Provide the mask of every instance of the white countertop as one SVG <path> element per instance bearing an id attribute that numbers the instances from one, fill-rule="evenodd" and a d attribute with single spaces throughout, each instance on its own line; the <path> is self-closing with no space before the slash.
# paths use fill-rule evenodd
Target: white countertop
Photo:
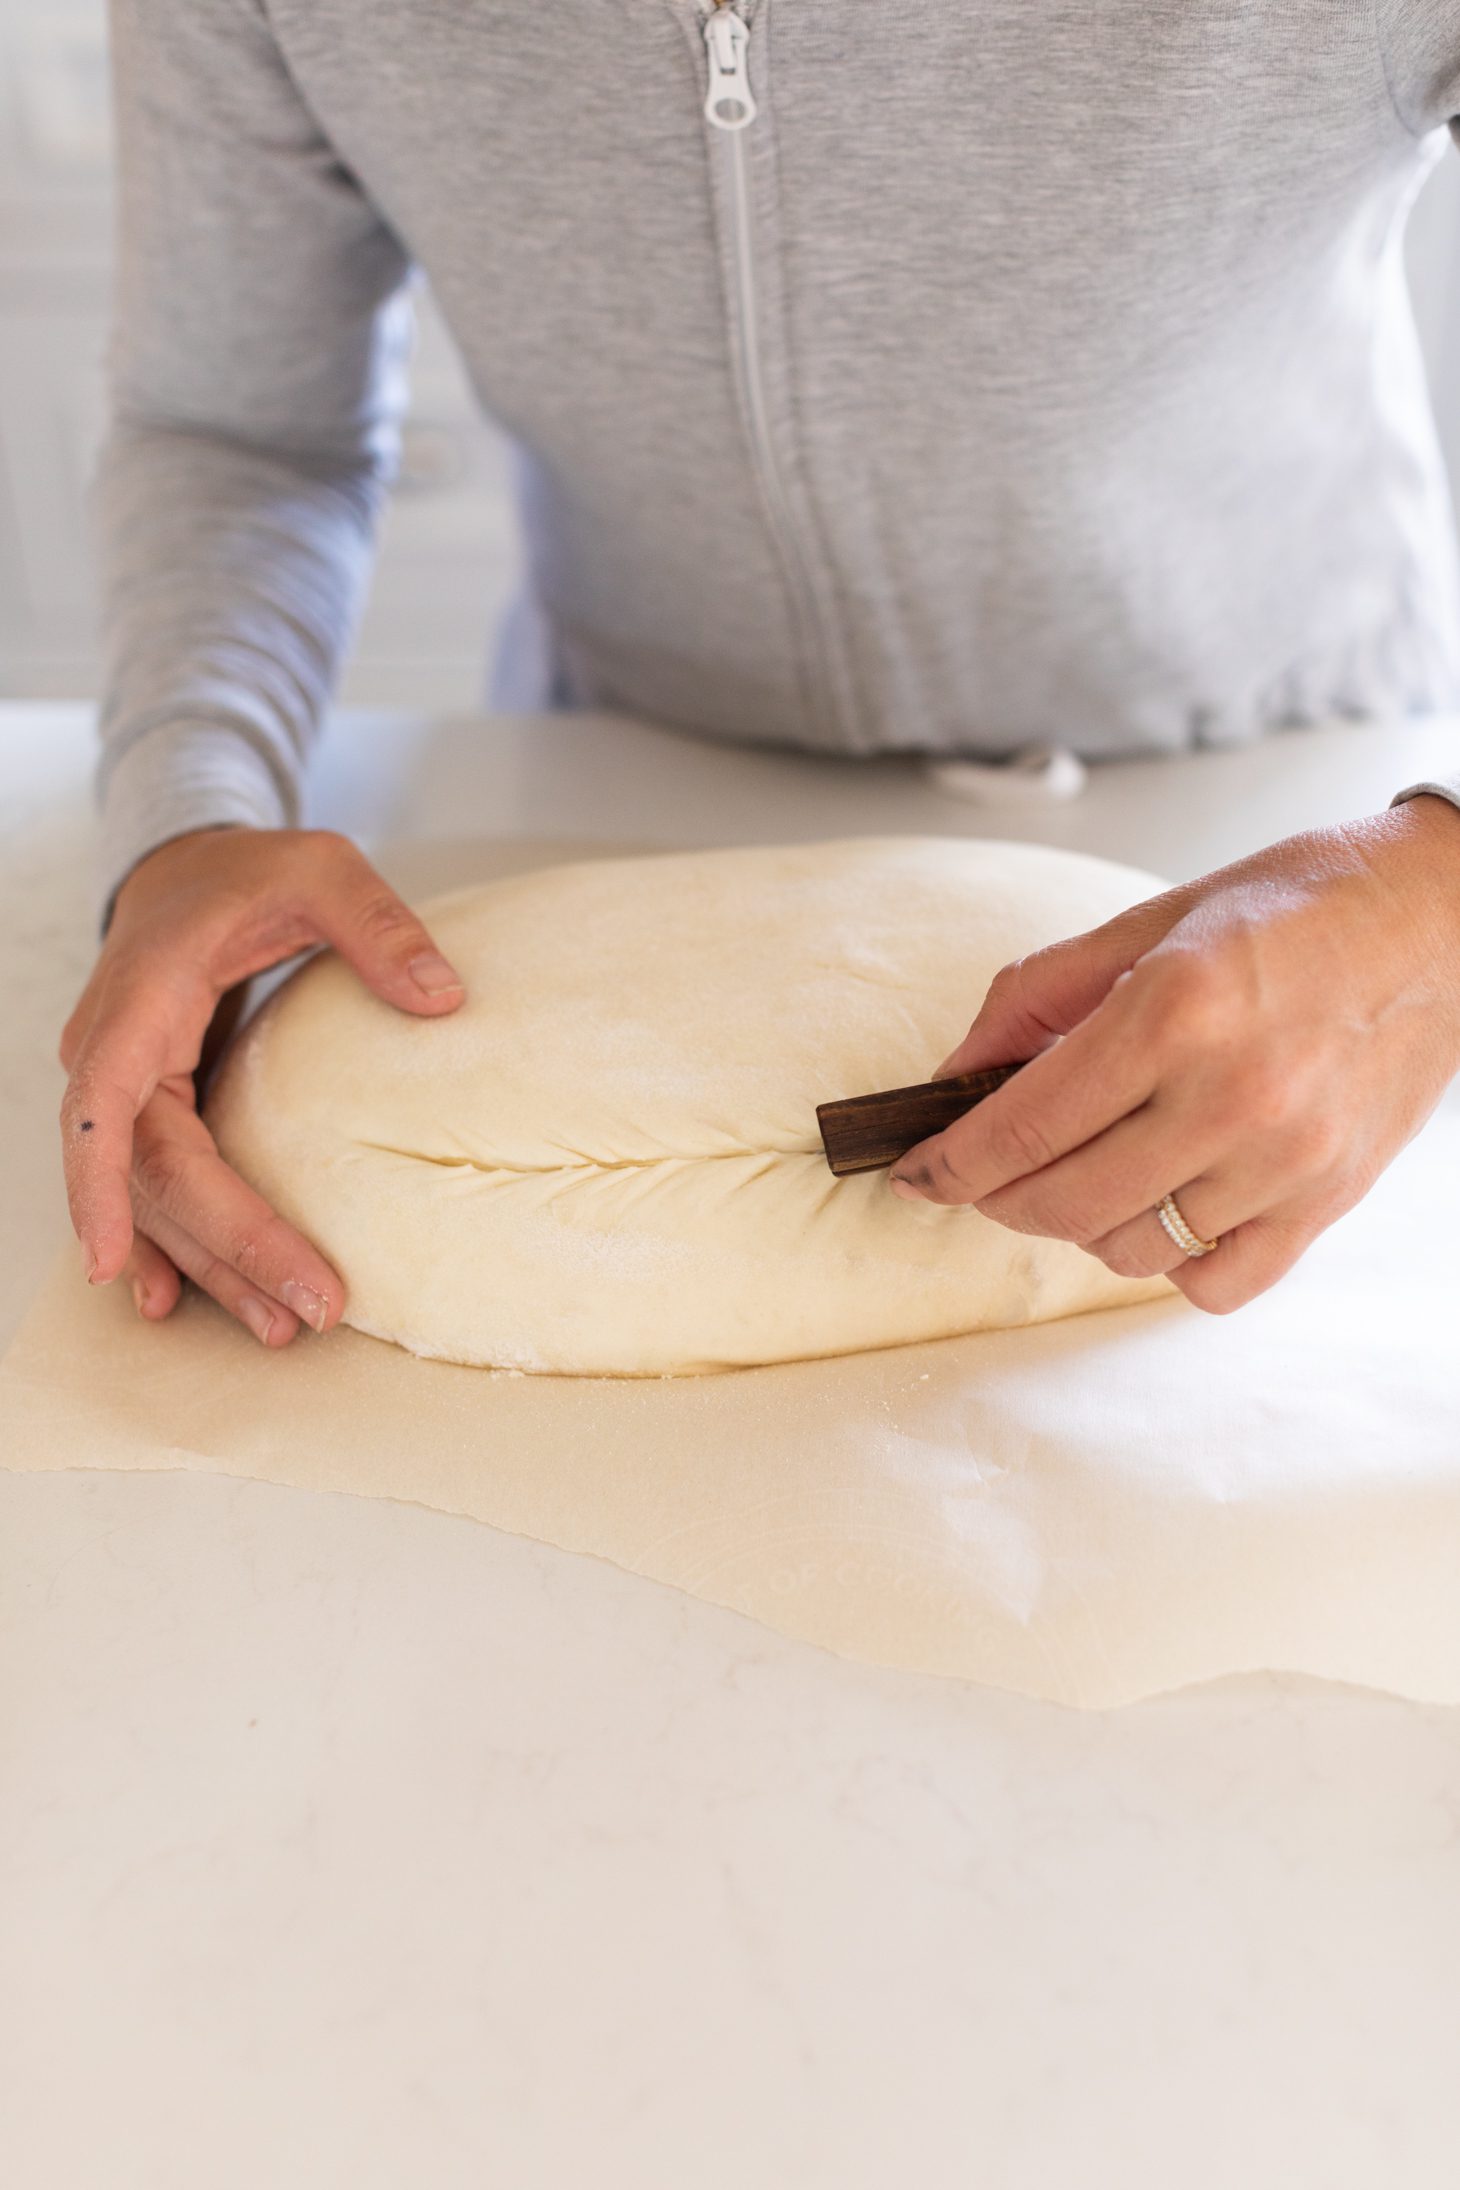
<path id="1" fill-rule="evenodd" d="M 396 2190 L 396 2185 L 733 2190 L 1066 2190 L 1440 2190 L 1460 2165 L 1460 1714 L 1279 1678 L 1237 1680 L 1100 1717 L 841 1662 L 637 1577 L 428 1511 L 200 1476 L 0 1475 L 0 2169 L 11 2190 Z M 1460 724 L 1292 733 L 1251 751 L 1104 769 L 1074 807 L 988 813 L 948 802 L 909 767 L 758 758 L 597 719 L 488 723 L 359 718 L 336 725 L 317 775 L 316 816 L 370 839 L 512 834 L 687 843 L 915 829 L 1042 837 L 1184 876 L 1305 824 L 1375 809 L 1405 780 L 1460 764 Z M 5 1233 L 0 1333 L 7 1336 L 62 1232 L 53 1138 L 55 1034 L 88 963 L 88 718 L 82 709 L 0 707 Z"/>

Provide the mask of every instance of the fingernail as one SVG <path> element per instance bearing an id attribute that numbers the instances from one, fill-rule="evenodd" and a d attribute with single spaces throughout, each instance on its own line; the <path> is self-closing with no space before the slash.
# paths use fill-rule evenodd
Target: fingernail
<path id="1" fill-rule="evenodd" d="M 907 1177 L 895 1173 L 890 1175 L 889 1182 L 893 1194 L 906 1201 L 920 1201 L 926 1198 L 922 1190 Z"/>
<path id="2" fill-rule="evenodd" d="M 462 982 L 450 965 L 439 953 L 422 953 L 410 962 L 408 970 L 417 987 L 425 994 L 434 997 L 463 987 Z"/>
<path id="3" fill-rule="evenodd" d="M 82 1255 L 84 1271 L 88 1284 L 96 1284 L 96 1274 L 98 1267 L 98 1259 L 92 1247 L 86 1243 L 82 1243 Z"/>
<path id="4" fill-rule="evenodd" d="M 327 1314 L 327 1302 L 317 1291 L 297 1281 L 287 1280 L 279 1288 L 280 1298 L 298 1317 L 317 1333 L 323 1332 Z"/>
<path id="5" fill-rule="evenodd" d="M 959 1053 L 955 1048 L 933 1071 L 930 1075 L 930 1079 L 935 1080 L 950 1075 Z"/>
<path id="6" fill-rule="evenodd" d="M 139 1315 L 145 1317 L 147 1305 L 148 1295 L 144 1285 L 139 1281 L 133 1283 L 131 1290 L 136 1310 Z"/>
<path id="7" fill-rule="evenodd" d="M 240 1301 L 237 1312 L 240 1318 L 261 1343 L 267 1344 L 274 1322 L 274 1316 L 262 1300 L 252 1296 L 246 1296 Z"/>

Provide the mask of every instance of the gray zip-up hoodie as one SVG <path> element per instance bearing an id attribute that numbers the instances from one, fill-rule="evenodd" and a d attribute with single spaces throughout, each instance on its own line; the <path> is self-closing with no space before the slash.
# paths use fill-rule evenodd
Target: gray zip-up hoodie
<path id="1" fill-rule="evenodd" d="M 98 485 L 110 659 L 104 714 L 108 884 L 164 837 L 203 823 L 291 820 L 304 756 L 350 631 L 400 414 L 403 295 L 414 264 L 428 273 L 482 401 L 517 444 L 530 575 L 496 691 L 514 704 L 614 707 L 725 739 L 999 755 L 1048 740 L 1094 755 L 1225 742 L 1335 710 L 1379 715 L 1460 705 L 1460 587 L 1452 520 L 1400 266 L 1403 217 L 1460 104 L 1460 0 L 738 0 L 131 0 L 113 0 L 121 200 L 112 429 Z"/>

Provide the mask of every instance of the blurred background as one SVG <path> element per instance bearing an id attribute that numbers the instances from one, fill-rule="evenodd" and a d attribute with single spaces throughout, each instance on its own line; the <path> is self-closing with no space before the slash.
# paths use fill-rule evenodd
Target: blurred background
<path id="1" fill-rule="evenodd" d="M 0 696 L 79 697 L 97 689 L 83 495 L 101 425 L 110 218 L 104 0 L 0 0 Z M 512 584 L 516 547 L 502 444 L 473 411 L 452 349 L 426 296 L 423 303 L 403 466 L 361 639 L 347 674 L 344 695 L 354 702 L 445 710 L 471 707 L 481 700 L 487 647 Z M 1460 501 L 1460 158 L 1450 151 L 1426 186 L 1408 233 L 1410 281 L 1451 474 Z"/>

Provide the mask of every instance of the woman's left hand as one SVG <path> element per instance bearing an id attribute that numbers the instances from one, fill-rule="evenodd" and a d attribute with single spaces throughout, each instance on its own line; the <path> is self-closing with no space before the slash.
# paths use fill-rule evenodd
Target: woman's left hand
<path id="1" fill-rule="evenodd" d="M 1299 835 L 1140 904 L 1098 928 L 1031 954 L 1001 970 L 968 1034 L 939 1070 L 944 1075 L 1030 1058 L 1018 1074 L 951 1127 L 903 1156 L 892 1173 L 893 1191 L 943 1204 L 969 1204 L 1015 1231 L 1074 1240 L 1122 1276 L 1166 1274 L 1194 1304 L 1215 1313 L 1236 1309 L 1275 1283 L 1325 1228 L 1354 1205 L 1429 1115 L 1460 1066 L 1460 811 L 1435 795 L 1419 795 L 1375 817 Z M 1169 1191 L 1198 1236 L 1221 1244 L 1208 1256 L 1186 1257 L 1161 1227 L 1154 1206 Z"/>

